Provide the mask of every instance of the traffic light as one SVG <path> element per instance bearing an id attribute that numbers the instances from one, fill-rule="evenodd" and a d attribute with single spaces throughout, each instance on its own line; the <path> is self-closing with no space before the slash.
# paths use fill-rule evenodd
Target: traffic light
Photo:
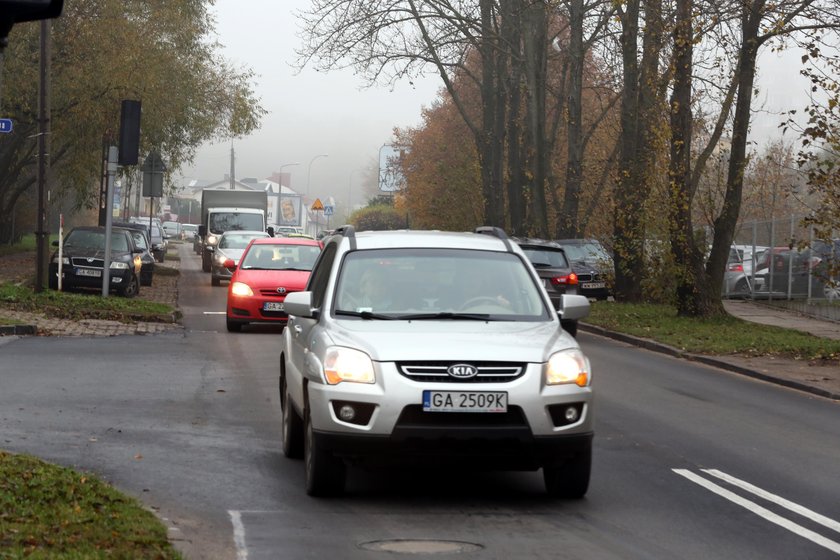
<path id="1" fill-rule="evenodd" d="M 60 16 L 63 8 L 64 0 L 0 0 L 0 49 L 6 46 L 8 34 L 14 24 L 24 22 L 55 18 Z"/>

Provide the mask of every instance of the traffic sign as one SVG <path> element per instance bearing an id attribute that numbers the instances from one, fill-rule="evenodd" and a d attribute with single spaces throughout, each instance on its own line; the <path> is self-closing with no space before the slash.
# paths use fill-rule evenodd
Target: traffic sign
<path id="1" fill-rule="evenodd" d="M 324 206 L 320 199 L 319 198 L 314 201 L 314 202 L 311 207 L 311 210 L 314 211 L 324 210 Z"/>
<path id="2" fill-rule="evenodd" d="M 0 118 L 0 133 L 11 133 L 14 127 L 13 124 L 13 120 L 9 118 Z"/>
<path id="3" fill-rule="evenodd" d="M 333 215 L 334 211 L 334 206 L 330 205 L 325 205 L 324 208 L 324 214 L 325 216 L 329 216 Z"/>

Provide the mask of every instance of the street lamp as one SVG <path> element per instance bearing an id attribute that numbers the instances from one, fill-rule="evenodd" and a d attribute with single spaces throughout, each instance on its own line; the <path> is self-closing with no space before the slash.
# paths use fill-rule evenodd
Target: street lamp
<path id="1" fill-rule="evenodd" d="M 299 161 L 294 163 L 282 164 L 279 169 L 277 173 L 278 177 L 278 181 L 280 184 L 281 190 L 282 192 L 282 172 L 283 168 L 288 167 L 300 165 Z M 290 188 L 291 188 L 289 184 L 288 186 Z"/>
<path id="2" fill-rule="evenodd" d="M 307 197 L 309 195 L 309 191 L 311 175 L 311 170 L 312 164 L 317 158 L 322 157 L 328 157 L 328 154 L 320 154 L 313 157 L 309 162 L 307 178 L 306 193 Z"/>

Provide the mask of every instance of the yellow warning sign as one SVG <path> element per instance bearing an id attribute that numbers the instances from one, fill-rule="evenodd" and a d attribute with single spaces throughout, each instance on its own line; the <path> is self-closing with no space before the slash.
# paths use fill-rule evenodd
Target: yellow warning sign
<path id="1" fill-rule="evenodd" d="M 313 211 L 320 211 L 324 210 L 324 206 L 319 198 L 314 201 L 314 202 L 311 207 L 312 212 Z"/>

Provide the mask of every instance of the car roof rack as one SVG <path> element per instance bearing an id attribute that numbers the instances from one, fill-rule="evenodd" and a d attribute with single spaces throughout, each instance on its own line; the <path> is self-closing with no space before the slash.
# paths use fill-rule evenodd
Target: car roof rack
<path id="1" fill-rule="evenodd" d="M 349 225 L 340 226 L 334 230 L 334 235 L 341 235 L 345 237 L 355 237 L 355 230 L 354 226 L 347 224 Z"/>
<path id="2" fill-rule="evenodd" d="M 340 235 L 349 239 L 350 241 L 350 250 L 356 250 L 355 228 L 351 225 L 348 224 L 335 229 L 333 235 Z"/>
<path id="3" fill-rule="evenodd" d="M 509 238 L 503 229 L 495 226 L 480 226 L 475 228 L 474 233 L 489 235 L 495 236 L 496 237 L 503 241 L 508 252 L 512 252 L 512 247 Z"/>

